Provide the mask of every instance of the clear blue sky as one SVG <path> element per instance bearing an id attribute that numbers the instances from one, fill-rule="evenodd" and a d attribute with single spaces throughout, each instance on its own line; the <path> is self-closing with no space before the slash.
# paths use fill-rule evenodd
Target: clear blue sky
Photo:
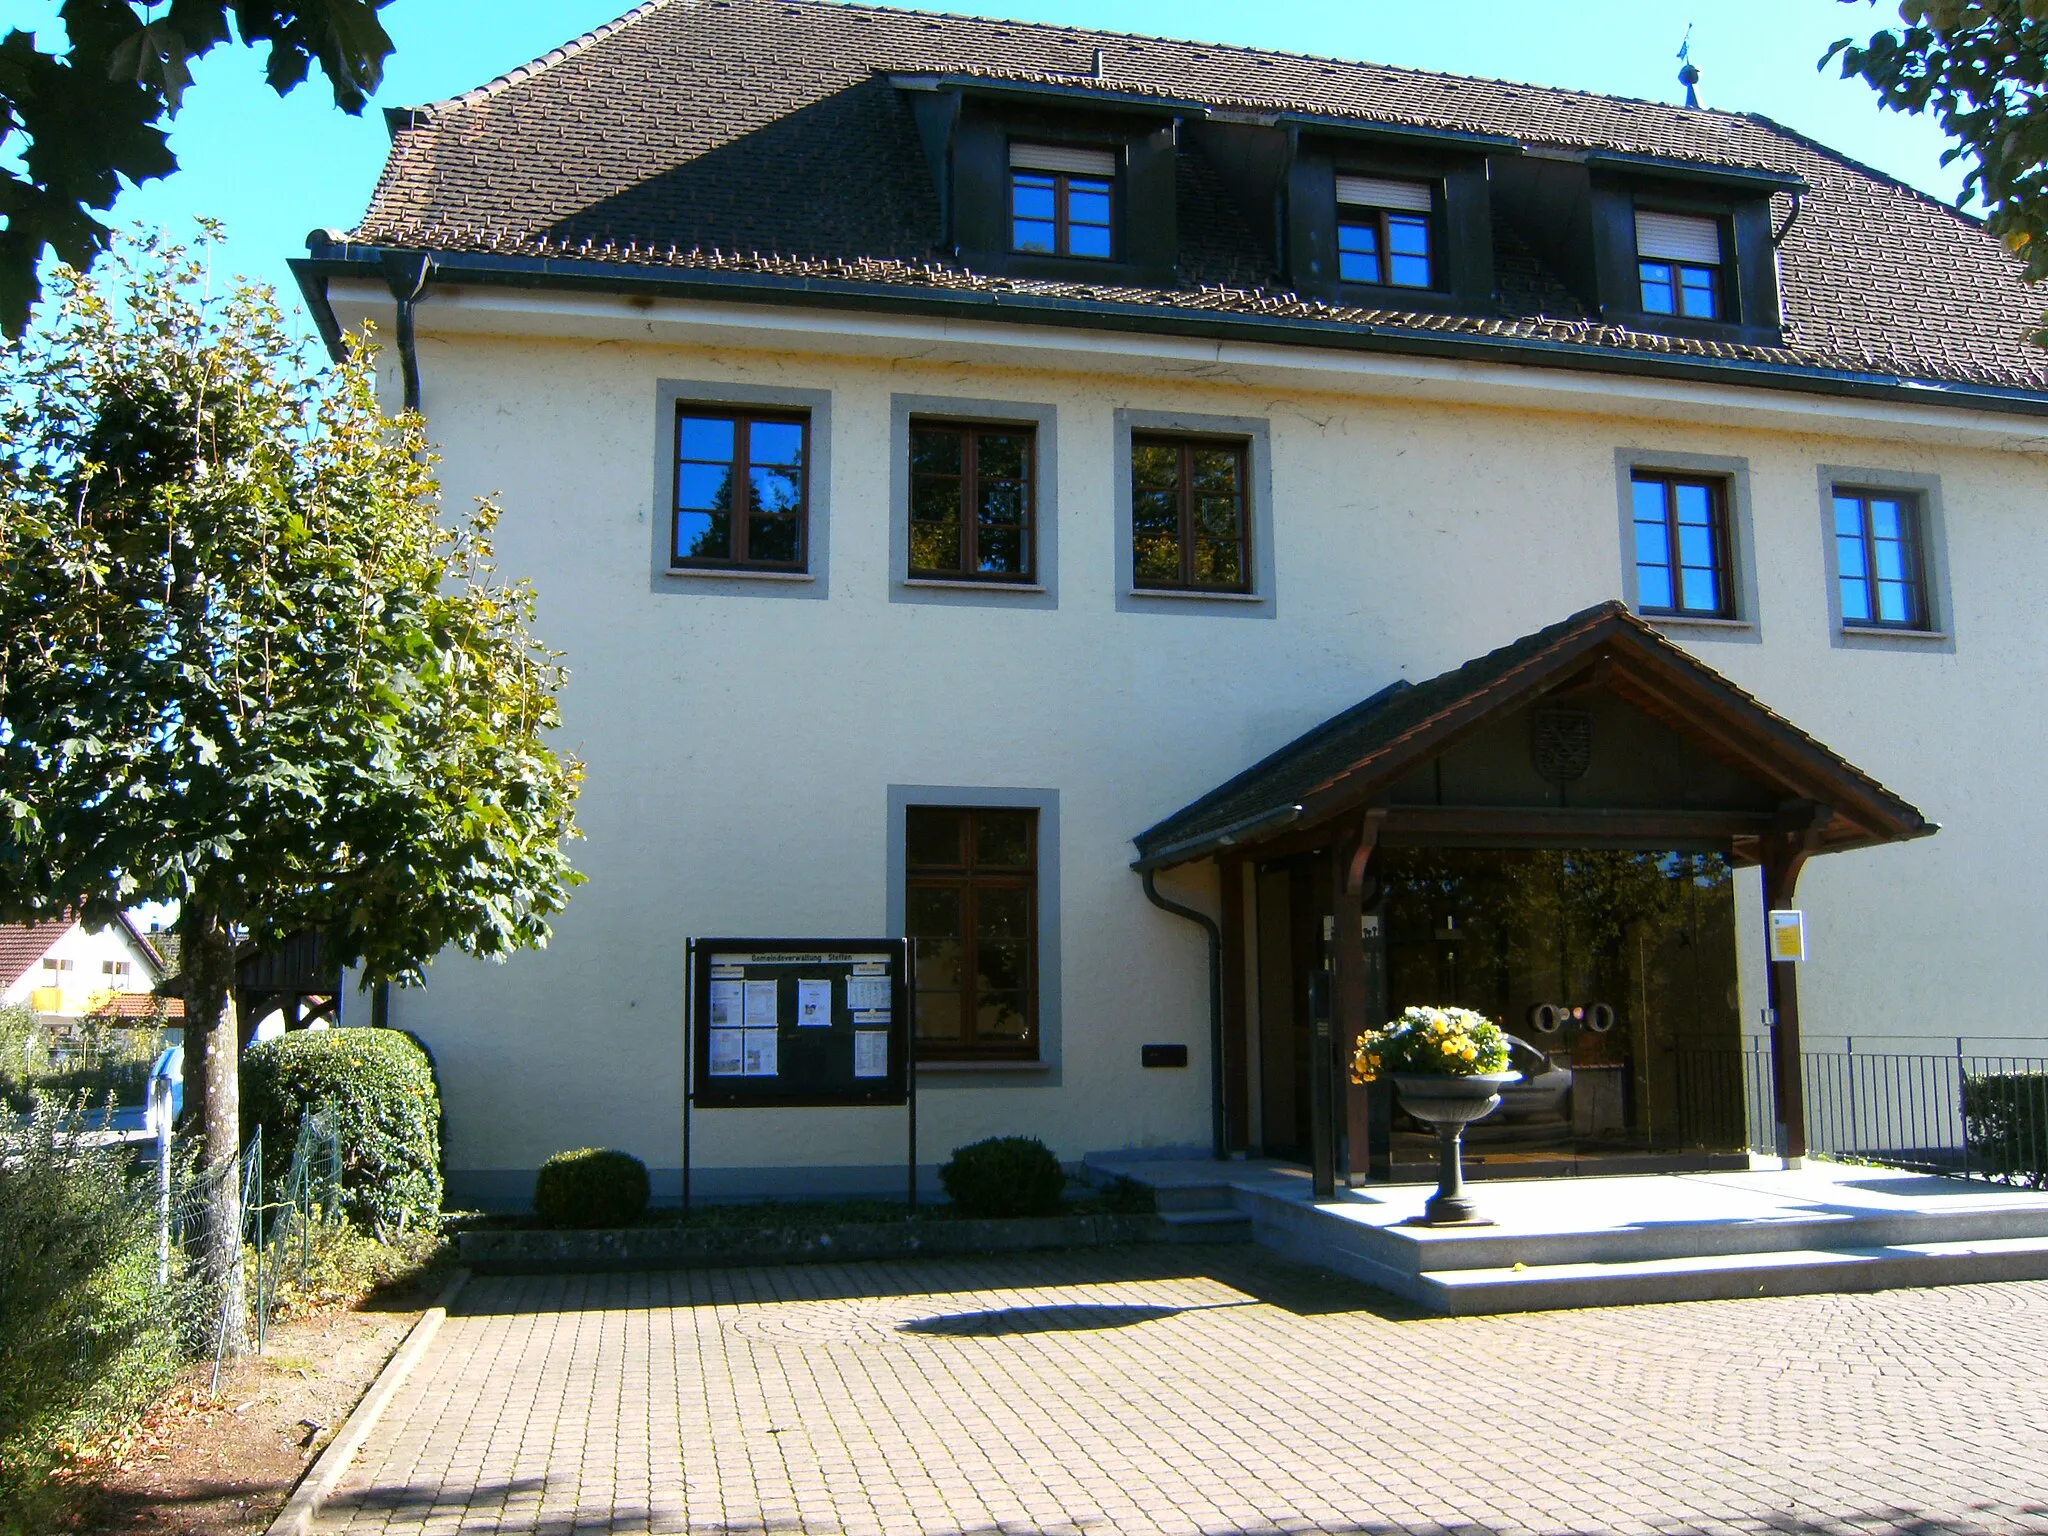
<path id="1" fill-rule="evenodd" d="M 1927 121 L 1881 112 L 1867 86 L 1814 68 L 1829 42 L 1897 19 L 1891 0 L 1535 0 L 1276 0 L 1254 6 L 1230 0 L 1007 0 L 970 4 L 926 8 L 1266 47 L 1663 100 L 1681 100 L 1674 55 L 1689 23 L 1707 105 L 1762 113 L 1949 201 L 1959 194 L 1962 166 L 1941 167 L 1942 135 Z M 298 301 L 285 264 L 315 227 L 349 228 L 365 208 L 388 143 L 379 107 L 417 104 L 457 94 L 611 19 L 632 0 L 396 0 L 382 13 L 397 45 L 383 88 L 360 120 L 338 112 L 317 76 L 283 101 L 262 85 L 260 54 L 224 46 L 202 64 L 171 138 L 183 168 L 168 180 L 123 192 L 114 218 L 187 232 L 193 215 L 217 216 L 229 225 L 228 268 L 276 284 L 290 306 Z M 54 0 L 0 0 L 0 25 L 35 27 L 46 44 L 59 40 Z"/>

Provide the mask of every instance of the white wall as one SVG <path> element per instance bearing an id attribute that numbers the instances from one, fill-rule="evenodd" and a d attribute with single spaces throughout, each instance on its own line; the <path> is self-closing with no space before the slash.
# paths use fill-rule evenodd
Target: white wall
<path id="1" fill-rule="evenodd" d="M 1381 374 L 1352 393 L 1324 358 L 1310 388 L 1219 367 L 1212 382 L 1098 360 L 1095 372 L 838 354 L 785 334 L 774 351 L 672 341 L 498 336 L 434 329 L 423 308 L 425 397 L 450 506 L 502 492 L 501 565 L 538 585 L 540 634 L 567 653 L 564 745 L 589 763 L 574 861 L 589 875 L 546 950 L 497 966 L 446 958 L 423 993 L 394 993 L 393 1018 L 434 1047 L 448 1096 L 451 1167 L 503 1171 L 507 1191 L 552 1150 L 588 1143 L 622 1146 L 662 1170 L 678 1164 L 682 945 L 687 934 L 855 935 L 885 924 L 887 786 L 900 783 L 1056 788 L 1061 797 L 1062 1050 L 1051 1073 L 926 1078 L 924 1146 L 932 1159 L 977 1134 L 1035 1132 L 1067 1157 L 1110 1146 L 1207 1142 L 1206 969 L 1198 931 L 1148 905 L 1128 868 L 1131 836 L 1283 742 L 1397 677 L 1422 679 L 1623 589 L 1615 453 L 1625 447 L 1742 457 L 1749 467 L 1759 624 L 1753 632 L 1672 631 L 1694 653 L 1924 809 L 1945 830 L 1918 844 L 1815 860 L 1801 885 L 1812 950 L 1801 993 L 1808 1037 L 2048 1036 L 2038 1005 L 2048 973 L 2040 931 L 2044 664 L 2036 617 L 2048 563 L 2039 526 L 2048 470 L 2034 454 L 1968 445 L 1969 431 L 1889 426 L 1880 410 L 1771 399 L 1765 424 L 1718 425 L 1609 388 L 1589 397 L 1603 413 L 1448 403 L 1456 379 L 1408 387 Z M 828 601 L 720 594 L 653 576 L 656 390 L 664 378 L 832 392 Z M 890 603 L 888 443 L 891 393 L 1009 399 L 1058 408 L 1058 610 Z M 1264 417 L 1272 440 L 1275 617 L 1117 611 L 1112 413 L 1121 408 Z M 1831 644 L 1817 466 L 1829 462 L 1940 476 L 1954 644 L 1853 651 Z M 700 1119 L 699 1164 L 884 1167 L 902 1155 L 897 1112 L 748 1112 Z M 1189 1071 L 1142 1071 L 1139 1043 L 1187 1041 Z M 1214 906 L 1201 874 L 1166 878 L 1168 893 Z M 1762 978 L 1746 966 L 1744 1019 L 1757 1019 Z"/>

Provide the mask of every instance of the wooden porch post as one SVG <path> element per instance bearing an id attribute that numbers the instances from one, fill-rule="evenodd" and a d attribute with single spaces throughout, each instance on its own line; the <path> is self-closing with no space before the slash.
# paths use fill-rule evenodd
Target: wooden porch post
<path id="1" fill-rule="evenodd" d="M 1797 962 L 1767 960 L 1767 1003 L 1769 1007 L 1776 1151 L 1789 1169 L 1801 1166 L 1808 1148 L 1803 1086 L 1803 1069 L 1799 1009 Z M 1763 842 L 1763 892 L 1766 911 L 1791 908 L 1800 873 L 1817 840 L 1818 828 L 1828 820 L 1826 811 L 1817 811 L 1808 829 L 1770 834 Z"/>
<path id="2" fill-rule="evenodd" d="M 1368 1027 L 1368 999 L 1363 937 L 1363 896 L 1368 868 L 1377 846 L 1384 810 L 1368 811 L 1357 828 L 1340 835 L 1333 847 L 1333 941 L 1331 987 L 1331 1016 L 1337 1048 L 1339 1091 L 1344 1108 L 1345 1152 L 1342 1173 L 1347 1183 L 1355 1184 L 1370 1175 L 1370 1138 L 1369 1087 L 1350 1082 L 1350 1064 L 1361 1036 Z"/>
<path id="3" fill-rule="evenodd" d="M 1226 1150 L 1237 1151 L 1249 1147 L 1248 1055 L 1245 958 L 1247 935 L 1244 890 L 1244 860 L 1228 857 L 1219 859 L 1223 1039 L 1224 1109 Z"/>

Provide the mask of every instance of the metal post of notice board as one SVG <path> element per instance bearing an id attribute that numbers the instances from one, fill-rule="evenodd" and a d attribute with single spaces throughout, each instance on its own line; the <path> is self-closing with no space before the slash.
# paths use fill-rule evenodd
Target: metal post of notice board
<path id="1" fill-rule="evenodd" d="M 913 941 L 899 938 L 878 940 L 686 939 L 681 1197 L 683 1211 L 691 1209 L 694 1115 L 696 1108 L 905 1107 L 907 1138 L 906 1194 L 909 1211 L 918 1207 L 916 1089 L 910 1013 L 915 996 Z"/>

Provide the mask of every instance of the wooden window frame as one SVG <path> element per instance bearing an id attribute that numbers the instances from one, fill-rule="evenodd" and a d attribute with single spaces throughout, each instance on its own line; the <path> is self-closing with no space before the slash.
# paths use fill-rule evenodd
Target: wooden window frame
<path id="1" fill-rule="evenodd" d="M 1661 486 L 1669 577 L 1674 601 L 1673 606 L 1654 606 L 1640 600 L 1642 561 L 1634 543 L 1634 527 L 1645 520 L 1636 515 L 1632 489 L 1630 509 L 1631 541 L 1628 553 L 1635 569 L 1639 611 L 1646 615 L 1679 619 L 1736 620 L 1736 590 L 1729 488 L 1724 476 L 1638 467 L 1631 470 L 1630 484 Z M 1685 606 L 1676 491 L 1681 486 L 1705 488 L 1709 496 L 1712 569 L 1716 590 L 1716 605 L 1711 609 Z"/>
<path id="2" fill-rule="evenodd" d="M 907 489 L 906 540 L 915 534 L 918 474 L 915 468 L 915 437 L 919 431 L 955 431 L 962 436 L 960 521 L 961 525 L 961 567 L 953 571 L 918 566 L 913 557 L 914 541 L 906 551 L 906 575 L 912 580 L 984 582 L 996 586 L 1032 586 L 1038 582 L 1038 428 L 1036 423 L 911 416 L 908 426 L 910 462 L 905 468 Z M 980 521 L 967 488 L 978 483 L 979 442 L 983 435 L 1023 435 L 1027 440 L 1023 485 L 1022 545 L 1024 568 L 1021 573 L 989 573 L 978 570 L 978 532 Z"/>
<path id="3" fill-rule="evenodd" d="M 1121 244 L 1118 228 L 1121 201 L 1117 176 L 1044 169 L 1027 166 L 1010 166 L 1006 186 L 1009 193 L 1006 210 L 1011 254 L 1032 257 L 1093 262 L 1116 262 Z M 1016 187 L 1019 175 L 1053 179 L 1054 221 L 1054 249 L 1050 252 L 1026 248 L 1017 243 Z M 1085 225 L 1086 229 L 1105 226 L 1110 250 L 1101 256 L 1071 250 L 1070 187 L 1075 180 L 1107 186 L 1110 214 L 1107 226 Z"/>
<path id="4" fill-rule="evenodd" d="M 1131 438 L 1131 462 L 1124 467 L 1130 482 L 1132 519 L 1130 552 L 1132 588 L 1138 592 L 1163 591 L 1250 594 L 1256 592 L 1256 573 L 1253 569 L 1251 470 L 1251 445 L 1247 439 L 1171 432 L 1133 431 Z M 1239 505 L 1238 534 L 1240 581 L 1230 584 L 1199 582 L 1194 579 L 1195 505 L 1191 454 L 1198 450 L 1229 450 L 1237 459 Z M 1176 537 L 1179 551 L 1178 578 L 1172 582 L 1143 578 L 1138 568 L 1136 455 L 1140 447 L 1171 446 L 1179 451 Z"/>
<path id="5" fill-rule="evenodd" d="M 1339 281 L 1348 285 L 1384 287 L 1398 291 L 1420 293 L 1441 291 L 1439 252 L 1435 215 L 1403 209 L 1388 209 L 1356 204 L 1338 204 L 1337 266 Z M 1423 227 L 1426 243 L 1425 259 L 1429 270 L 1429 280 L 1425 285 L 1398 284 L 1392 281 L 1393 254 L 1388 221 L 1395 216 L 1419 221 Z M 1343 231 L 1348 228 L 1363 227 L 1369 224 L 1374 228 L 1378 252 L 1378 274 L 1375 279 L 1367 280 L 1343 276 Z"/>
<path id="6" fill-rule="evenodd" d="M 955 891 L 961 898 L 960 1010 L 961 1034 L 957 1040 L 931 1042 L 918 1033 L 913 997 L 913 1049 L 919 1061 L 1038 1061 L 1040 1052 L 1039 897 L 1041 815 L 1035 806 L 910 805 L 905 808 L 904 850 L 906 929 L 916 891 L 937 889 Z M 983 1042 L 979 1038 L 978 892 L 991 889 L 1024 890 L 1027 895 L 1025 943 L 1025 1027 L 1022 1037 L 1006 1036 Z M 919 865 L 911 862 L 911 825 L 924 812 L 958 815 L 964 820 L 962 862 L 957 865 Z M 978 860 L 979 818 L 984 815 L 1023 815 L 1028 828 L 1029 856 L 1025 866 L 980 866 Z M 919 985 L 918 994 L 939 990 Z"/>
<path id="7" fill-rule="evenodd" d="M 1637 256 L 1638 304 L 1642 313 L 1656 318 L 1713 322 L 1725 320 L 1724 267 L 1662 258 Z M 1713 312 L 1707 315 L 1690 314 L 1684 310 L 1683 274 L 1688 272 L 1706 273 L 1710 278 L 1709 292 L 1712 298 Z M 1644 268 L 1661 267 L 1668 273 L 1675 306 L 1671 311 L 1654 310 L 1648 306 L 1645 288 Z"/>
<path id="8" fill-rule="evenodd" d="M 803 574 L 809 571 L 809 539 L 813 462 L 810 412 L 801 410 L 740 408 L 678 400 L 671 429 L 670 554 L 671 570 L 724 570 Z M 734 428 L 733 458 L 730 465 L 735 498 L 730 509 L 732 552 L 728 557 L 685 556 L 681 553 L 677 525 L 682 508 L 676 505 L 680 487 L 682 423 L 688 419 L 731 421 Z M 794 516 L 797 528 L 797 552 L 794 561 L 775 561 L 751 558 L 747 548 L 751 533 L 751 478 L 749 474 L 751 431 L 755 424 L 796 425 L 801 431 L 801 491 Z"/>
<path id="9" fill-rule="evenodd" d="M 1926 558 L 1926 518 L 1919 493 L 1872 486 L 1832 486 L 1829 501 L 1831 536 L 1837 540 L 1834 567 L 1837 586 L 1836 599 L 1843 629 L 1897 633 L 1928 633 L 1933 631 Z M 1901 513 L 1902 549 L 1908 574 L 1906 583 L 1914 610 L 1907 620 L 1887 620 L 1876 616 L 1878 605 L 1875 547 L 1877 542 L 1872 521 L 1871 502 L 1883 500 L 1895 502 Z M 1843 572 L 1840 553 L 1842 535 L 1836 520 L 1836 502 L 1845 500 L 1857 503 L 1860 528 L 1857 536 L 1862 549 L 1867 604 L 1873 616 L 1865 618 L 1850 618 L 1841 588 L 1852 579 Z"/>

